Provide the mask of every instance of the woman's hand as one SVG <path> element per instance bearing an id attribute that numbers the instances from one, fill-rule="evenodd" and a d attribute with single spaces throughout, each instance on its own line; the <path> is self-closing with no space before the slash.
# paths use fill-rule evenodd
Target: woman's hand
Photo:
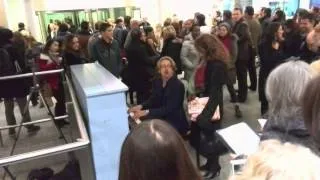
<path id="1" fill-rule="evenodd" d="M 128 113 L 132 113 L 130 112 L 135 113 L 138 111 L 141 111 L 142 107 L 142 105 L 138 105 L 136 106 L 135 106 L 129 109 L 128 112 Z"/>
<path id="2" fill-rule="evenodd" d="M 148 115 L 148 111 L 146 110 L 138 110 L 140 111 L 136 111 L 134 114 L 133 119 L 138 120 L 136 119 L 140 119 L 140 118 Z"/>
<path id="3" fill-rule="evenodd" d="M 272 43 L 272 47 L 276 50 L 278 50 L 280 46 L 279 42 L 276 41 Z"/>

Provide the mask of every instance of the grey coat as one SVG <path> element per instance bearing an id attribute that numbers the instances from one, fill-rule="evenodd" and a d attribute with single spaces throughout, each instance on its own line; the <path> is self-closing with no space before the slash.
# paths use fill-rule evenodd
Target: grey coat
<path id="1" fill-rule="evenodd" d="M 180 56 L 182 65 L 182 69 L 184 72 L 184 78 L 188 83 L 188 93 L 193 94 L 195 93 L 194 80 L 194 76 L 197 65 L 198 67 L 199 61 L 199 54 L 194 45 L 194 40 L 192 39 L 190 40 L 188 40 L 184 41 L 182 47 Z"/>
<path id="2" fill-rule="evenodd" d="M 238 36 L 236 34 L 232 34 L 231 38 L 232 42 L 232 46 L 230 52 L 229 50 L 230 56 L 230 60 L 227 66 L 228 70 L 227 72 L 228 76 L 227 80 L 227 84 L 235 84 L 236 82 L 236 64 L 235 66 L 238 56 Z"/>

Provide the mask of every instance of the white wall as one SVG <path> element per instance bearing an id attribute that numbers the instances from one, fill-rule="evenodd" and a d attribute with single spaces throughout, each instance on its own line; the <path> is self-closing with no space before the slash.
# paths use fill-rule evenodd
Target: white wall
<path id="1" fill-rule="evenodd" d="M 300 8 L 309 9 L 310 7 L 310 0 L 300 0 Z"/>
<path id="2" fill-rule="evenodd" d="M 4 0 L 4 6 L 6 14 L 7 19 L 7 23 L 8 27 L 9 28 L 14 31 L 18 30 L 18 23 L 21 22 L 26 22 L 26 20 L 25 15 L 26 17 L 25 11 L 24 0 Z"/>
<path id="3" fill-rule="evenodd" d="M 0 0 L 0 26 L 5 27 L 9 26 L 8 25 L 7 23 L 6 12 L 5 13 L 6 7 L 5 9 L 6 3 L 5 5 L 6 1 L 4 0 Z"/>
<path id="4" fill-rule="evenodd" d="M 35 4 L 35 5 L 34 9 L 38 11 L 62 10 L 79 9 L 93 9 L 98 8 L 117 7 L 121 7 L 125 5 L 125 3 L 129 3 L 132 1 L 128 0 L 33 0 L 34 2 L 38 2 L 43 1 L 39 4 Z"/>

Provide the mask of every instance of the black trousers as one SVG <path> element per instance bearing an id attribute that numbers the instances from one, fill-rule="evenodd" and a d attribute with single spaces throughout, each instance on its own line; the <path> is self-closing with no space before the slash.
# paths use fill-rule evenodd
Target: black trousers
<path id="1" fill-rule="evenodd" d="M 236 92 L 234 88 L 234 85 L 232 84 L 228 84 L 226 85 L 230 95 L 232 103 L 233 102 L 238 102 L 238 98 Z"/>
<path id="2" fill-rule="evenodd" d="M 261 100 L 261 116 L 265 115 L 268 111 L 269 107 L 268 102 L 267 100 Z"/>
<path id="3" fill-rule="evenodd" d="M 242 60 L 238 59 L 236 63 L 237 76 L 238 84 L 238 97 L 240 102 L 244 102 L 247 98 L 248 89 L 247 80 L 247 67 L 248 61 L 246 60 Z"/>
<path id="4" fill-rule="evenodd" d="M 255 64 L 255 58 L 256 54 L 254 49 L 252 49 L 250 55 L 250 57 L 247 64 L 247 68 L 249 73 L 250 83 L 251 83 L 250 85 L 250 89 L 255 90 L 257 89 L 257 74 Z"/>
<path id="5" fill-rule="evenodd" d="M 62 84 L 60 84 L 58 88 L 59 89 L 52 89 L 52 91 L 53 95 L 57 102 L 56 101 L 55 110 L 55 116 L 62 116 L 66 114 L 65 98 L 64 89 Z"/>

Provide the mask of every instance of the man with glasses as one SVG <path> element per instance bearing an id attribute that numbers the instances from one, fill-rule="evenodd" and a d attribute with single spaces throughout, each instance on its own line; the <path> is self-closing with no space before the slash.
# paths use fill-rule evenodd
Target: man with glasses
<path id="1" fill-rule="evenodd" d="M 93 46 L 92 59 L 93 61 L 97 61 L 110 72 L 115 76 L 118 77 L 120 76 L 121 66 L 120 48 L 119 44 L 116 39 L 115 41 L 113 38 L 113 26 L 109 23 L 104 23 L 101 23 L 100 28 L 101 38 L 94 43 Z"/>

